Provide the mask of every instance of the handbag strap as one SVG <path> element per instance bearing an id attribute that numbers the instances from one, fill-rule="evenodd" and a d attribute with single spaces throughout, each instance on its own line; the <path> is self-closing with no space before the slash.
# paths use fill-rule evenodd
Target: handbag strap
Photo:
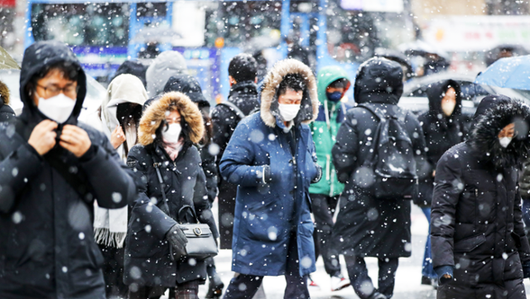
<path id="1" fill-rule="evenodd" d="M 169 207 L 167 203 L 167 198 L 165 193 L 164 184 L 163 178 L 159 169 L 162 163 L 156 162 L 154 162 L 153 165 L 157 174 L 158 179 L 160 186 L 161 191 L 163 200 L 161 209 L 162 211 L 163 212 L 172 218 L 170 214 Z"/>
<path id="2" fill-rule="evenodd" d="M 180 220 L 184 218 L 180 216 L 182 215 L 181 214 L 184 210 L 189 209 L 191 211 L 193 218 L 194 216 L 195 222 L 195 223 L 199 223 L 198 218 L 195 211 L 193 207 L 189 205 L 183 205 L 179 210 L 178 215 L 178 219 Z M 182 222 L 183 221 L 179 222 L 182 223 Z"/>

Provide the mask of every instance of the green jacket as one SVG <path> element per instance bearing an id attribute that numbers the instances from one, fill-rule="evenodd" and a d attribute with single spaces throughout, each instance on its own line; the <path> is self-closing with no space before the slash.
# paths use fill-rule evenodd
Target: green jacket
<path id="1" fill-rule="evenodd" d="M 344 78 L 349 80 L 345 71 L 341 68 L 337 66 L 329 66 L 321 69 L 317 76 L 318 97 L 321 104 L 319 108 L 319 114 L 317 119 L 310 124 L 316 149 L 316 153 L 318 158 L 318 164 L 322 167 L 323 175 L 321 180 L 317 183 L 312 184 L 309 189 L 309 193 L 330 196 L 340 195 L 343 190 L 344 185 L 338 181 L 335 169 L 332 162 L 331 154 L 332 148 L 335 142 L 335 138 L 346 111 L 346 105 L 341 102 L 335 103 L 327 100 L 326 89 L 333 81 Z M 345 93 L 350 86 L 349 81 Z"/>

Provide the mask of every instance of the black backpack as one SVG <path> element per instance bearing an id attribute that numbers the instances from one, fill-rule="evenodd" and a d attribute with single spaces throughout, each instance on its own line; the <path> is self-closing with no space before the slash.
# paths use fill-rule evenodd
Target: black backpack
<path id="1" fill-rule="evenodd" d="M 407 114 L 396 106 L 392 105 L 393 113 L 388 113 L 384 108 L 377 105 L 369 104 L 361 104 L 356 107 L 361 107 L 371 112 L 379 122 L 373 139 L 371 143 L 372 147 L 362 165 L 357 170 L 355 175 L 370 176 L 373 172 L 373 179 L 367 179 L 355 180 L 357 185 L 371 193 L 376 199 L 391 200 L 406 199 L 410 200 L 417 196 L 418 190 L 418 181 L 414 151 L 411 139 L 404 127 L 404 125 Z"/>

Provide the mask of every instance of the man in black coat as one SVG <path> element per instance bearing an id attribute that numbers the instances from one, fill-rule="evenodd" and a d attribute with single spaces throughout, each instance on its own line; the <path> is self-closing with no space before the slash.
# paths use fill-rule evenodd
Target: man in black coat
<path id="1" fill-rule="evenodd" d="M 213 142 L 219 146 L 219 151 L 217 155 L 220 160 L 236 126 L 241 120 L 252 112 L 259 109 L 258 93 L 256 85 L 257 79 L 257 62 L 250 54 L 238 54 L 230 62 L 228 71 L 229 73 L 229 81 L 231 88 L 227 103 L 222 103 L 216 106 L 212 112 L 212 120 L 214 128 Z M 219 198 L 219 211 L 220 249 L 232 249 L 233 224 L 235 204 L 235 199 L 237 191 L 237 186 L 224 180 L 220 176 L 218 185 L 219 189 L 218 200 Z"/>
<path id="2" fill-rule="evenodd" d="M 86 93 L 86 76 L 77 59 L 67 46 L 58 42 L 47 41 L 36 43 L 27 48 L 24 55 L 20 80 L 20 93 L 24 106 L 22 114 L 12 122 L 0 124 L 0 218 L 0 298 L 87 298 L 105 298 L 105 285 L 100 267 L 103 259 L 94 239 L 92 225 L 94 200 L 97 199 L 99 206 L 111 209 L 123 207 L 136 196 L 136 188 L 131 171 L 122 163 L 105 135 L 77 121 Z"/>
<path id="3" fill-rule="evenodd" d="M 474 119 L 474 127 L 467 142 L 461 143 L 453 147 L 442 156 L 437 165 L 432 205 L 431 230 L 433 266 L 440 279 L 437 297 L 441 299 L 472 298 L 500 298 L 521 299 L 526 298 L 522 277 L 530 277 L 530 248 L 524 229 L 521 212 L 521 198 L 517 187 L 518 170 L 524 157 L 528 154 L 527 136 L 528 126 L 524 121 L 530 114 L 529 107 L 503 96 L 487 96 L 480 104 Z"/>
<path id="4" fill-rule="evenodd" d="M 350 281 L 357 295 L 362 299 L 384 299 L 392 297 L 399 257 L 411 257 L 411 242 L 410 219 L 411 205 L 409 200 L 400 199 L 384 200 L 378 199 L 359 184 L 372 178 L 370 174 L 363 171 L 362 165 L 369 155 L 379 122 L 367 108 L 356 107 L 349 110 L 336 136 L 336 142 L 332 150 L 332 159 L 338 173 L 338 179 L 346 185 L 340 199 L 340 210 L 333 231 L 333 240 L 337 250 L 345 256 Z M 361 65 L 356 76 L 354 94 L 355 101 L 360 104 L 368 103 L 385 112 L 386 116 L 398 118 L 398 114 L 404 115 L 397 105 L 403 90 L 403 70 L 398 63 L 382 58 L 372 58 Z M 424 157 L 425 144 L 421 127 L 416 117 L 409 113 L 405 113 L 404 122 L 400 124 L 411 141 L 415 162 L 421 164 Z M 366 267 L 364 257 L 377 257 L 379 265 L 379 290 L 375 289 Z"/>

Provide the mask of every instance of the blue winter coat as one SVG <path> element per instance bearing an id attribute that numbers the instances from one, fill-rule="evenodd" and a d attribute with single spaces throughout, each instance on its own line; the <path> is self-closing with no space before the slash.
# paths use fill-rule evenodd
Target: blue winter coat
<path id="1" fill-rule="evenodd" d="M 313 110 L 315 103 L 310 99 L 316 92 L 313 76 L 308 69 L 308 81 L 309 90 L 303 100 L 299 118 L 289 132 L 284 131 L 285 127 L 277 112 L 277 100 L 272 95 L 281 80 L 277 80 L 265 87 L 261 97 L 261 111 L 246 118 L 238 124 L 220 162 L 221 175 L 230 182 L 238 185 L 234 218 L 234 234 L 232 243 L 233 257 L 232 270 L 238 273 L 262 276 L 284 275 L 286 271 L 288 246 L 291 231 L 296 232 L 297 245 L 300 264 L 300 275 L 303 276 L 315 271 L 315 253 L 313 239 L 314 226 L 310 214 L 311 201 L 308 191 L 310 184 L 318 175 L 314 145 L 309 127 L 301 122 L 309 120 L 318 113 L 318 109 Z M 270 165 L 271 182 L 264 183 L 263 176 L 264 165 Z M 283 62 L 289 66 L 290 72 L 300 71 L 298 62 Z M 291 130 L 295 136 L 295 160 L 294 162 L 289 140 L 292 136 Z M 279 72 L 278 76 L 283 77 L 285 74 Z"/>

